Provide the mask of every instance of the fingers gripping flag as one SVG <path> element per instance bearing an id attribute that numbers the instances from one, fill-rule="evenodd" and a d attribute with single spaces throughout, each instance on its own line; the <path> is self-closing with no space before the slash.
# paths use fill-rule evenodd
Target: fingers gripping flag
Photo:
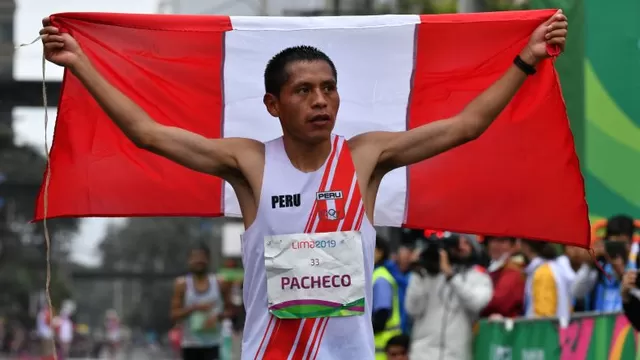
<path id="1" fill-rule="evenodd" d="M 341 104 L 335 132 L 348 137 L 371 130 L 403 131 L 454 115 L 498 78 L 525 45 L 531 32 L 555 11 L 530 11 L 476 14 L 289 18 L 68 13 L 52 15 L 53 24 L 73 34 L 100 72 L 158 122 L 196 132 L 210 138 L 247 137 L 265 141 L 282 135 L 278 120 L 269 116 L 262 103 L 264 69 L 269 58 L 284 48 L 297 45 L 314 45 L 328 54 L 337 65 Z M 587 246 L 588 222 L 583 183 L 556 72 L 551 60 L 543 62 L 488 131 L 475 141 L 408 168 L 397 169 L 385 176 L 376 203 L 375 221 L 377 225 L 441 229 L 470 233 L 519 236 Z M 131 216 L 241 216 L 232 188 L 217 178 L 197 173 L 135 147 L 105 115 L 76 78 L 66 70 L 52 149 L 48 217 Z M 36 219 L 43 219 L 43 188 L 37 201 Z"/>

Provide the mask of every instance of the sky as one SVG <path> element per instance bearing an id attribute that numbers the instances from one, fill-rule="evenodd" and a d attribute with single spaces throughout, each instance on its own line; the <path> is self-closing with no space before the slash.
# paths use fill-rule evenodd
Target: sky
<path id="1" fill-rule="evenodd" d="M 157 11 L 159 0 L 114 0 L 104 1 L 82 0 L 58 0 L 54 1 L 34 0 L 17 0 L 17 6 L 14 25 L 14 44 L 20 44 L 29 43 L 37 37 L 41 26 L 41 19 L 53 13 L 66 12 L 112 12 L 151 13 Z M 72 260 L 87 265 L 98 265 L 100 260 L 97 250 L 97 246 L 104 235 L 108 224 L 113 221 L 122 223 L 124 219 L 106 219 L 95 218 L 82 221 L 72 249 Z M 14 117 L 14 129 L 16 136 L 16 141 L 20 144 L 28 144 L 34 146 L 44 154 L 44 108 L 16 108 L 13 113 Z M 42 49 L 39 42 L 35 44 L 18 49 L 14 57 L 14 78 L 18 80 L 42 80 Z M 62 76 L 62 69 L 49 63 L 46 68 L 46 78 L 52 80 L 59 80 Z M 47 138 L 50 147 L 55 123 L 56 108 L 48 108 L 49 126 L 47 133 Z"/>

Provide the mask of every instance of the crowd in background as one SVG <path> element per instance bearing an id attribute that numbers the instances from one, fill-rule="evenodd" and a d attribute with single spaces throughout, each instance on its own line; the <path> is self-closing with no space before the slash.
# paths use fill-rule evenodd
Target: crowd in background
<path id="1" fill-rule="evenodd" d="M 425 248 L 412 244 L 402 244 L 392 253 L 385 239 L 378 239 L 376 249 L 376 267 L 374 273 L 373 322 L 378 360 L 472 359 L 474 325 L 480 318 L 499 319 L 522 317 L 529 318 L 552 317 L 567 323 L 571 315 L 578 312 L 613 312 L 625 310 L 628 318 L 635 325 L 640 323 L 640 292 L 637 288 L 636 277 L 638 245 L 633 239 L 637 224 L 629 216 L 619 215 L 606 220 L 605 236 L 593 238 L 592 251 L 572 246 L 564 246 L 538 241 L 505 237 L 483 237 L 460 234 L 440 233 L 443 243 L 455 238 L 455 245 L 448 249 L 442 245 L 434 252 L 437 256 L 425 257 Z M 425 238 L 433 238 L 434 234 L 426 234 Z"/>

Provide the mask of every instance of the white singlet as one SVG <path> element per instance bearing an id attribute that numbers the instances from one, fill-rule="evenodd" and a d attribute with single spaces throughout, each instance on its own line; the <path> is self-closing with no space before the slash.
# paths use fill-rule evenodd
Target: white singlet
<path id="1" fill-rule="evenodd" d="M 374 262 L 375 230 L 365 213 L 356 174 L 347 143 L 343 137 L 332 135 L 332 150 L 324 165 L 316 172 L 304 173 L 294 168 L 285 152 L 282 137 L 265 143 L 265 164 L 261 194 L 256 219 L 242 237 L 242 254 L 245 271 L 243 297 L 247 315 L 243 335 L 242 360 L 373 360 L 375 356 L 371 315 L 372 295 L 372 277 Z M 267 273 L 265 266 L 265 237 L 290 234 L 343 232 L 359 230 L 362 245 L 358 245 L 363 254 L 364 293 L 365 303 L 362 315 L 355 316 L 296 319 L 279 319 L 268 312 Z M 332 279 L 323 281 L 320 276 L 315 282 L 316 286 L 331 285 Z M 327 193 L 340 194 L 337 198 L 328 200 Z"/>

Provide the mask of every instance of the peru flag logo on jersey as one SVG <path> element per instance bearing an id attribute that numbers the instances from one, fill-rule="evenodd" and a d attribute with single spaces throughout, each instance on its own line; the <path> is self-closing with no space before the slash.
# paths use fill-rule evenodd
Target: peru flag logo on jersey
<path id="1" fill-rule="evenodd" d="M 332 220 L 341 220 L 345 218 L 344 202 L 345 200 L 342 191 L 338 190 L 339 191 L 325 191 L 316 193 L 317 211 L 318 215 L 321 219 Z"/>

